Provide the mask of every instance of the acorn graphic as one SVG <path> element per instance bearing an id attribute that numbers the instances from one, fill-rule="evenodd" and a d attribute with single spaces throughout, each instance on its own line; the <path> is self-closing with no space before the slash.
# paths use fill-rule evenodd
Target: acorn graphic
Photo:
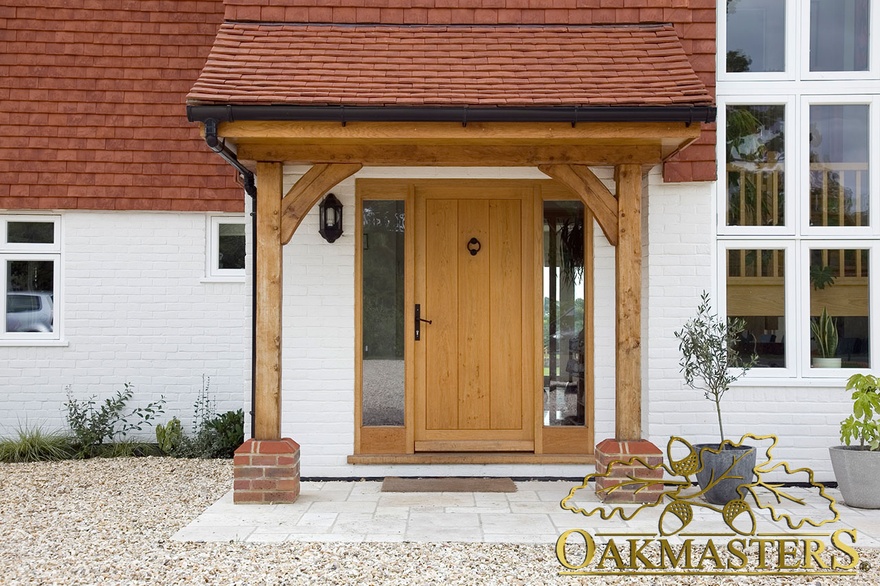
<path id="1" fill-rule="evenodd" d="M 700 467 L 699 457 L 693 446 L 685 440 L 681 438 L 671 438 L 667 446 L 667 456 L 670 463 L 670 468 L 673 473 L 677 475 L 687 477 L 696 473 Z M 672 447 L 675 442 L 683 443 L 687 448 L 689 453 L 683 458 L 679 460 L 674 460 L 672 456 Z"/>
<path id="2" fill-rule="evenodd" d="M 660 516 L 658 528 L 662 536 L 674 535 L 684 529 L 693 520 L 693 507 L 687 502 L 675 500 L 666 506 Z"/>
<path id="3" fill-rule="evenodd" d="M 725 522 L 732 530 L 741 535 L 754 535 L 756 528 L 756 520 L 753 512 L 748 503 L 741 499 L 735 499 L 725 504 L 722 510 L 722 515 Z"/>

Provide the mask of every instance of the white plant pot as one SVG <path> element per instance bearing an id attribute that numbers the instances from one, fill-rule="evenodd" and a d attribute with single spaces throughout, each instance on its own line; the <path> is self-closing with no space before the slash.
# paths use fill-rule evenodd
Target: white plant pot
<path id="1" fill-rule="evenodd" d="M 842 359 L 838 357 L 832 358 L 826 358 L 814 357 L 812 360 L 812 366 L 815 368 L 840 368 L 842 364 Z"/>
<path id="2" fill-rule="evenodd" d="M 876 509 L 880 508 L 880 451 L 873 451 L 861 449 L 856 446 L 836 446 L 829 448 L 832 465 L 837 482 L 845 504 L 850 507 Z"/>

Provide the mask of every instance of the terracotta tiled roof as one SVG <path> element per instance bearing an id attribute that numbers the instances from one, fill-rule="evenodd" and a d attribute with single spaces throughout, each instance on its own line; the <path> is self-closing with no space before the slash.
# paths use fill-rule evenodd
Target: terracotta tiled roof
<path id="1" fill-rule="evenodd" d="M 586 26 L 354 26 L 227 23 L 221 26 L 205 68 L 187 98 L 192 103 L 277 104 L 375 106 L 473 106 L 494 107 L 711 105 L 713 99 L 695 73 L 672 25 Z"/>
<path id="2" fill-rule="evenodd" d="M 133 209 L 238 211 L 243 207 L 242 189 L 235 184 L 233 170 L 207 149 L 197 127 L 185 121 L 184 99 L 203 64 L 223 15 L 223 2 L 216 0 L 109 2 L 102 0 L 6 0 L 0 8 L 0 209 Z"/>

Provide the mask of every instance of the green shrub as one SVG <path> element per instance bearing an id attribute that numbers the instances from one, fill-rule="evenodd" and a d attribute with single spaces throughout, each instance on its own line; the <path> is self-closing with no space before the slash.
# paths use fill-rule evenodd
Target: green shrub
<path id="1" fill-rule="evenodd" d="M 97 406 L 95 395 L 84 401 L 74 399 L 70 385 L 66 387 L 68 401 L 64 404 L 67 411 L 66 418 L 72 432 L 78 455 L 82 457 L 91 457 L 105 452 L 101 446 L 126 437 L 129 432 L 142 430 L 144 425 L 152 425 L 152 421 L 164 412 L 164 397 L 143 407 L 135 408 L 125 414 L 126 406 L 133 396 L 133 385 L 124 382 L 124 389 Z"/>
<path id="2" fill-rule="evenodd" d="M 45 432 L 39 427 L 21 426 L 16 431 L 16 437 L 0 440 L 0 462 L 33 462 L 63 460 L 71 458 L 75 453 L 69 437 L 59 432 Z"/>
<path id="3" fill-rule="evenodd" d="M 156 437 L 158 444 L 159 450 L 166 455 L 173 455 L 179 450 L 184 441 L 184 437 L 180 421 L 177 417 L 173 417 L 166 426 L 160 424 L 156 426 Z"/>
<path id="4" fill-rule="evenodd" d="M 216 440 L 213 446 L 213 454 L 209 457 L 220 458 L 232 458 L 236 449 L 244 442 L 244 414 L 242 409 L 235 411 L 229 411 L 219 415 L 206 424 L 216 435 Z"/>

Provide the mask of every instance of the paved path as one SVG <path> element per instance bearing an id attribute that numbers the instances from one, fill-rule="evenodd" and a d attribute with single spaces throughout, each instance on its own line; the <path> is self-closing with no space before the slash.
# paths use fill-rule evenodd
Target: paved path
<path id="1" fill-rule="evenodd" d="M 569 529 L 586 529 L 599 541 L 608 537 L 632 534 L 656 534 L 662 507 L 647 508 L 627 522 L 615 517 L 604 522 L 597 514 L 589 517 L 561 509 L 560 502 L 578 483 L 558 481 L 537 481 L 517 482 L 517 493 L 382 493 L 380 481 L 357 482 L 303 482 L 300 497 L 295 504 L 261 505 L 233 505 L 230 491 L 191 523 L 174 535 L 173 540 L 220 542 L 236 541 L 257 542 L 309 541 L 332 542 L 440 542 L 555 543 L 560 534 Z M 841 521 L 816 528 L 806 526 L 799 531 L 828 534 L 838 529 L 858 529 L 858 547 L 880 547 L 880 512 L 850 508 L 842 504 L 837 490 L 828 489 L 827 493 L 836 499 Z M 791 488 L 786 492 L 804 500 L 806 507 L 790 506 L 776 511 L 789 513 L 794 518 L 824 519 L 829 516 L 827 502 L 819 498 L 815 489 Z M 670 538 L 676 541 L 697 533 L 733 534 L 723 523 L 720 513 L 701 507 L 693 507 L 694 521 L 681 533 Z M 783 523 L 774 523 L 767 512 L 758 510 L 755 515 L 759 532 L 785 533 L 788 529 Z M 576 496 L 578 505 L 588 510 L 601 505 L 590 490 L 580 490 Z"/>

